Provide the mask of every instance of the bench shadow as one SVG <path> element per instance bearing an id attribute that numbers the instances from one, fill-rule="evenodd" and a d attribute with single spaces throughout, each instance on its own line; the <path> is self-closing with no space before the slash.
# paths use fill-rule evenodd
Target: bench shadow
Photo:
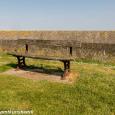
<path id="1" fill-rule="evenodd" d="M 43 64 L 38 65 L 40 66 L 31 65 L 27 65 L 26 68 L 22 68 L 21 70 L 32 72 L 34 72 L 46 74 L 58 76 L 61 76 L 62 78 L 63 74 L 63 70 L 59 67 L 46 65 L 44 67 Z M 11 67 L 15 69 L 16 69 L 18 65 L 13 63 L 8 63 L 10 64 L 6 64 L 6 65 Z"/>

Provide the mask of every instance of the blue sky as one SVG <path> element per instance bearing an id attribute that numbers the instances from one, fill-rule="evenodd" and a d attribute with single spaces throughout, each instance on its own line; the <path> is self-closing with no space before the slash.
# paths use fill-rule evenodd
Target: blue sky
<path id="1" fill-rule="evenodd" d="M 0 30 L 115 30 L 115 0 L 0 0 Z"/>

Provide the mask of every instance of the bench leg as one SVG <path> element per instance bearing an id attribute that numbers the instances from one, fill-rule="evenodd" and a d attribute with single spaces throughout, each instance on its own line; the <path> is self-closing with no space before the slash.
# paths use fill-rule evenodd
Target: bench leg
<path id="1" fill-rule="evenodd" d="M 63 61 L 64 65 L 64 73 L 62 79 L 63 80 L 67 79 L 66 78 L 66 76 L 68 76 L 70 72 L 70 61 Z"/>
<path id="2" fill-rule="evenodd" d="M 18 62 L 17 70 L 21 69 L 26 67 L 25 61 L 25 57 L 23 57 L 17 56 Z M 23 65 L 22 66 L 22 64 L 23 64 Z"/>

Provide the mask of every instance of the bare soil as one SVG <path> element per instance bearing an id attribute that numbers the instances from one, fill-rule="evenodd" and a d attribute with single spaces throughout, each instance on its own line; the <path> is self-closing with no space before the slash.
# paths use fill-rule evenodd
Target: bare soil
<path id="1" fill-rule="evenodd" d="M 13 75 L 23 77 L 28 79 L 41 80 L 48 80 L 54 82 L 68 83 L 72 83 L 77 79 L 75 79 L 78 74 L 76 74 L 70 73 L 70 75 L 66 77 L 68 78 L 65 80 L 61 80 L 61 76 L 63 75 L 63 72 L 55 72 L 49 73 L 45 71 L 42 69 L 31 69 L 19 70 L 17 71 L 16 69 L 12 69 L 10 70 L 9 70 L 5 72 L 2 73 L 4 74 Z"/>

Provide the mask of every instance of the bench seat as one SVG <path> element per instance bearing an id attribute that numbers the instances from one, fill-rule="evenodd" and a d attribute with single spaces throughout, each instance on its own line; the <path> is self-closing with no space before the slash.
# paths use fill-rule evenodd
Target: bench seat
<path id="1" fill-rule="evenodd" d="M 69 57 L 62 57 L 50 56 L 40 55 L 36 55 L 24 53 L 10 52 L 12 53 L 7 53 L 8 55 L 12 55 L 17 57 L 17 56 L 31 58 L 38 59 L 49 60 L 53 60 L 66 61 L 75 61 L 76 59 L 77 58 Z"/>

